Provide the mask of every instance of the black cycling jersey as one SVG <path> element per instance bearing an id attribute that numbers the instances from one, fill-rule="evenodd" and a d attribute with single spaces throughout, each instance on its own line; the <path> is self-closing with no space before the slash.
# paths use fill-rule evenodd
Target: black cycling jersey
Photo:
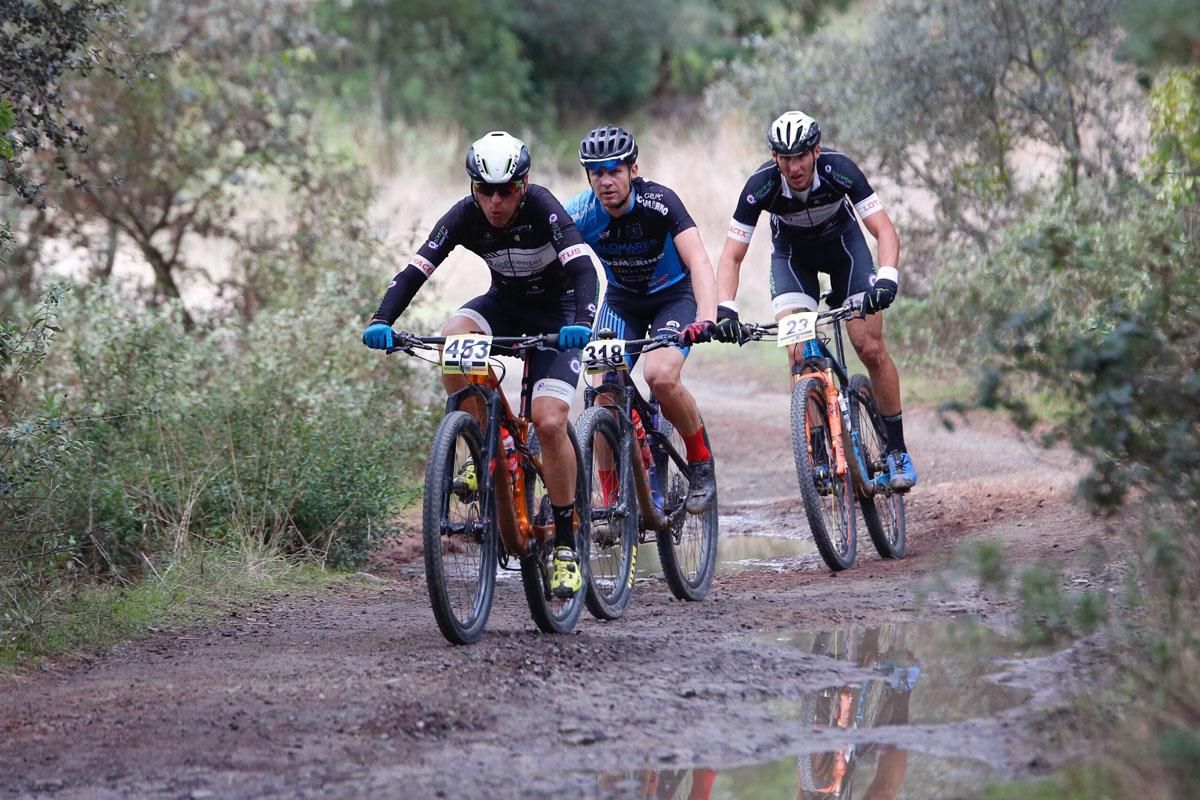
<path id="1" fill-rule="evenodd" d="M 619 217 L 612 217 L 598 200 L 593 190 L 588 189 L 572 198 L 566 204 L 586 242 L 590 244 L 603 262 L 610 285 L 640 293 L 656 293 L 681 281 L 690 274 L 675 248 L 674 236 L 696 226 L 679 197 L 668 187 L 636 177 L 632 182 L 628 210 Z"/>
<path id="2" fill-rule="evenodd" d="M 391 325 L 407 307 L 419 289 L 456 246 L 462 246 L 482 257 L 491 271 L 492 289 L 517 306 L 555 305 L 564 294 L 573 289 L 574 301 L 573 323 L 590 326 L 596 313 L 599 285 L 592 252 L 584 242 L 570 216 L 550 191 L 541 186 L 530 184 L 513 222 L 505 229 L 494 228 L 470 195 L 454 205 L 435 225 L 431 234 L 405 269 L 393 279 L 373 319 Z"/>
<path id="3" fill-rule="evenodd" d="M 728 237 L 744 243 L 749 243 L 760 213 L 770 212 L 773 235 L 777 246 L 782 242 L 826 236 L 855 223 L 851 203 L 863 219 L 884 208 L 860 168 L 848 157 L 836 150 L 822 150 L 816 160 L 812 184 L 807 192 L 798 194 L 789 187 L 773 161 L 766 161 L 746 182 L 730 225 Z"/>

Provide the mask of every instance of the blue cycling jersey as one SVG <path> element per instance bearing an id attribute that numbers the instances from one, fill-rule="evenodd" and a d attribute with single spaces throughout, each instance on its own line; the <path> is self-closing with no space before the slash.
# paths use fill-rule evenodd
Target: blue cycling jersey
<path id="1" fill-rule="evenodd" d="M 585 242 L 590 244 L 603 263 L 609 284 L 626 291 L 647 294 L 657 293 L 684 280 L 690 274 L 675 248 L 674 236 L 696 226 L 679 197 L 668 187 L 637 177 L 632 182 L 628 211 L 619 217 L 612 217 L 589 188 L 567 201 L 565 207 L 573 218 Z"/>

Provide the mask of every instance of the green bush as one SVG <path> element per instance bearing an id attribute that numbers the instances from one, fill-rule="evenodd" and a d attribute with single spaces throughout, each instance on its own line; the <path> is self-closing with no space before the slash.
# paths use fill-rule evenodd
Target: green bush
<path id="1" fill-rule="evenodd" d="M 373 538 L 417 484 L 414 465 L 430 432 L 429 396 L 413 385 L 397 385 L 374 376 L 364 360 L 357 323 L 334 319 L 323 310 L 339 302 L 335 292 L 318 291 L 307 310 L 265 311 L 243 329 L 219 327 L 206 334 L 187 333 L 171 310 L 134 309 L 112 289 L 87 292 L 72 313 L 88 327 L 67 325 L 63 339 L 71 364 L 59 363 L 56 376 L 70 375 L 68 399 L 82 440 L 88 445 L 74 490 L 58 504 L 65 526 L 85 529 L 90 544 L 81 556 L 96 571 L 120 571 L 137 565 L 139 552 L 175 552 L 196 539 L 226 544 L 246 536 L 341 567 L 362 562 Z M 404 366 L 389 361 L 390 373 L 404 376 Z"/>

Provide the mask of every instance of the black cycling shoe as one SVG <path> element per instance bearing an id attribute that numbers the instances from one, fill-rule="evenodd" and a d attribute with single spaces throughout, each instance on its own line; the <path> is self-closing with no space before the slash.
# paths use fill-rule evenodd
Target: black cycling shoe
<path id="1" fill-rule="evenodd" d="M 711 459 L 701 462 L 689 463 L 690 479 L 689 491 L 686 500 L 686 510 L 692 514 L 702 514 L 710 509 L 716 497 L 716 490 L 713 463 Z"/>

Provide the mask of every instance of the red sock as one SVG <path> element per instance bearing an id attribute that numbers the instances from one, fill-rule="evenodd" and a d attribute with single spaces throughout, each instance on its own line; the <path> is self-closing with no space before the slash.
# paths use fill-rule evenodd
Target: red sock
<path id="1" fill-rule="evenodd" d="M 704 428 L 703 423 L 698 430 L 691 436 L 683 436 L 687 453 L 687 459 L 689 463 L 694 463 L 708 461 L 711 459 L 711 453 L 707 445 L 704 440 Z"/>
<path id="2" fill-rule="evenodd" d="M 600 468 L 597 470 L 599 478 L 604 502 L 607 505 L 612 503 L 616 498 L 618 493 L 617 480 L 617 473 L 615 469 L 608 469 Z"/>

